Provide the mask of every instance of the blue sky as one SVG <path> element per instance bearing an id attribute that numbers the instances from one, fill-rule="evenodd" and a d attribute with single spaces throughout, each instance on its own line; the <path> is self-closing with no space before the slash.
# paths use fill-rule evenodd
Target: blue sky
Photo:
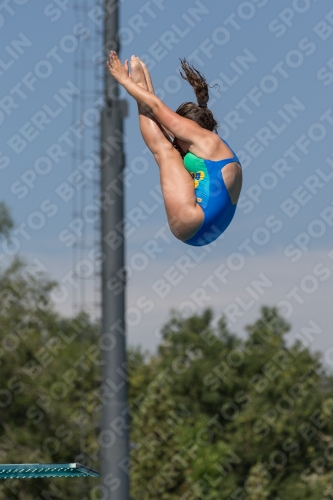
<path id="1" fill-rule="evenodd" d="M 185 0 L 179 4 L 158 0 L 136 3 L 124 0 L 121 4 L 120 24 L 121 56 L 123 60 L 134 54 L 144 59 L 150 68 L 156 92 L 172 109 L 194 97 L 191 87 L 178 76 L 179 57 L 187 57 L 205 76 L 212 86 L 209 106 L 221 125 L 220 133 L 240 156 L 244 169 L 244 186 L 234 221 L 222 238 L 205 249 L 193 249 L 174 239 L 166 225 L 166 218 L 160 196 L 158 170 L 140 135 L 135 101 L 121 93 L 128 102 L 128 116 L 125 120 L 126 186 L 126 220 L 130 229 L 126 247 L 129 282 L 127 294 L 128 341 L 154 350 L 159 340 L 159 328 L 166 320 L 172 307 L 186 313 L 199 312 L 205 307 L 212 307 L 217 316 L 224 312 L 233 331 L 242 334 L 244 325 L 254 320 L 262 304 L 277 305 L 294 327 L 290 337 L 297 337 L 312 348 L 325 351 L 330 365 L 331 333 L 331 299 L 333 264 L 332 246 L 333 124 L 333 62 L 330 48 L 333 40 L 333 11 L 328 2 L 318 0 L 214 2 L 210 0 Z M 97 147 L 98 126 L 92 127 L 98 107 L 94 76 L 104 71 L 98 37 L 101 25 L 94 1 L 86 1 L 86 9 L 73 10 L 70 2 L 54 1 L 40 5 L 11 1 L 0 12 L 0 26 L 3 43 L 0 52 L 2 95 L 0 106 L 2 199 L 10 206 L 17 228 L 14 243 L 2 248 L 4 255 L 19 252 L 65 286 L 69 296 L 54 296 L 57 309 L 67 315 L 81 299 L 92 311 L 94 281 L 89 273 L 93 266 L 93 227 L 97 171 L 81 165 Z M 74 260 L 86 259 L 88 280 L 73 284 L 70 280 Z M 74 253 L 68 239 L 82 230 L 84 235 L 86 250 Z M 70 126 L 83 115 L 85 127 L 81 134 Z M 81 225 L 77 214 L 86 208 L 86 223 Z M 85 59 L 85 74 L 76 64 Z M 72 158 L 73 149 L 79 155 Z M 312 334 L 303 331 L 308 326 Z"/>

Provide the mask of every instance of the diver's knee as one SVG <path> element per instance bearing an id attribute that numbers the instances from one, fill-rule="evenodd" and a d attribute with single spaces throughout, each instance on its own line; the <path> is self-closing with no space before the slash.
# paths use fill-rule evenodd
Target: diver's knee
<path id="1" fill-rule="evenodd" d="M 203 214 L 194 207 L 190 206 L 186 206 L 175 215 L 168 217 L 168 221 L 170 229 L 174 236 L 181 241 L 185 241 L 193 237 L 198 230 L 202 224 L 203 220 Z"/>

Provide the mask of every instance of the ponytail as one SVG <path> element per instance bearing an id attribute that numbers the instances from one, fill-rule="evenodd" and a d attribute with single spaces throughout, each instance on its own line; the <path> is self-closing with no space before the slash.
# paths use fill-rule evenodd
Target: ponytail
<path id="1" fill-rule="evenodd" d="M 180 71 L 181 77 L 188 82 L 192 86 L 197 99 L 198 106 L 203 108 L 207 108 L 207 103 L 209 99 L 208 85 L 206 80 L 204 76 L 192 65 L 187 62 L 185 58 L 184 59 L 180 59 L 182 68 L 184 72 Z"/>
<path id="2" fill-rule="evenodd" d="M 191 85 L 196 96 L 197 104 L 191 102 L 183 103 L 176 111 L 176 113 L 184 117 L 191 119 L 197 123 L 203 128 L 216 132 L 217 132 L 218 124 L 214 118 L 212 112 L 207 107 L 207 103 L 209 99 L 209 87 L 205 78 L 194 66 L 188 63 L 185 58 L 180 59 L 182 69 L 180 72 L 181 77 Z"/>

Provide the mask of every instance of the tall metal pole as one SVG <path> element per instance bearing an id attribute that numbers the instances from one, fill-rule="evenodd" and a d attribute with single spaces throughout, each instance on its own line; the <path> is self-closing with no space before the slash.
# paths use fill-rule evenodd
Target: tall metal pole
<path id="1" fill-rule="evenodd" d="M 104 261 L 102 267 L 102 342 L 103 372 L 102 393 L 103 397 L 100 441 L 101 447 L 101 469 L 103 498 L 110 500 L 129 500 L 129 479 L 128 470 L 129 448 L 129 424 L 127 400 L 125 324 L 125 286 L 115 290 L 114 285 L 115 280 L 121 285 L 118 272 L 124 269 L 124 239 L 121 229 L 124 213 L 123 185 L 122 180 L 124 164 L 123 146 L 122 142 L 123 132 L 124 101 L 119 101 L 118 86 L 105 65 L 104 81 L 106 104 L 102 113 L 101 147 L 102 233 L 102 250 Z M 116 40 L 118 31 L 119 5 L 118 0 L 104 0 L 104 47 L 119 52 L 119 46 Z"/>

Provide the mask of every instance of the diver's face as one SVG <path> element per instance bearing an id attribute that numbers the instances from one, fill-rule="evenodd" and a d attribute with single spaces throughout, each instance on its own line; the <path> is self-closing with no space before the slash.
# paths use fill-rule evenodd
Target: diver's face
<path id="1" fill-rule="evenodd" d="M 176 149 L 180 152 L 182 156 L 185 156 L 189 148 L 189 144 L 187 142 L 175 137 L 173 141 L 173 143 Z"/>

